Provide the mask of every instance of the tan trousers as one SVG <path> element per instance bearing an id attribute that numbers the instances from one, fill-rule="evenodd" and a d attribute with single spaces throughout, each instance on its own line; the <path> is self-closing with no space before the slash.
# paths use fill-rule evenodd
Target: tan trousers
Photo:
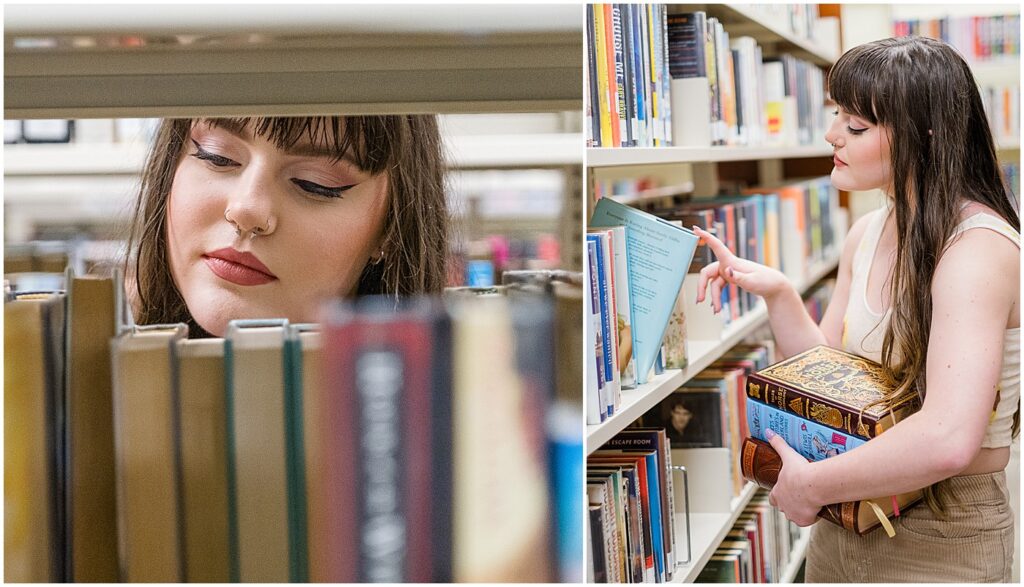
<path id="1" fill-rule="evenodd" d="M 949 520 L 939 521 L 925 503 L 921 503 L 903 513 L 894 524 L 896 536 L 890 539 L 881 528 L 862 537 L 820 519 L 812 528 L 805 574 L 807 583 L 855 583 L 1010 582 L 1014 552 L 1014 523 L 1007 490 L 1005 472 L 955 477 L 944 482 L 941 489 Z"/>

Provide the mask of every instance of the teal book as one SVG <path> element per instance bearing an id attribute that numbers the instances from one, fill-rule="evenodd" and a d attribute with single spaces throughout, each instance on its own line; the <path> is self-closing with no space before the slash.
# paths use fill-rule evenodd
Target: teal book
<path id="1" fill-rule="evenodd" d="M 626 247 L 629 278 L 630 311 L 637 383 L 644 384 L 661 348 L 661 342 L 679 291 L 692 260 L 699 239 L 693 232 L 652 215 L 603 197 L 598 202 L 590 222 L 591 227 L 626 226 Z"/>
<path id="2" fill-rule="evenodd" d="M 746 401 L 747 418 L 750 434 L 753 438 L 768 442 L 765 432 L 768 428 L 781 435 L 788 445 L 811 461 L 819 461 L 848 451 L 862 445 L 867 441 L 756 401 Z"/>

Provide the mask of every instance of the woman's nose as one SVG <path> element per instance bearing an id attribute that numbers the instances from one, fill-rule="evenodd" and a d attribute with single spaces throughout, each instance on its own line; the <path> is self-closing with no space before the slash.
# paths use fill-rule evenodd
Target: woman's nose
<path id="1" fill-rule="evenodd" d="M 230 194 L 225 212 L 225 219 L 234 226 L 240 234 L 250 233 L 254 235 L 268 235 L 276 229 L 277 221 L 274 205 L 272 178 L 262 177 L 259 169 L 251 169 L 252 173 L 239 184 L 237 193 Z"/>

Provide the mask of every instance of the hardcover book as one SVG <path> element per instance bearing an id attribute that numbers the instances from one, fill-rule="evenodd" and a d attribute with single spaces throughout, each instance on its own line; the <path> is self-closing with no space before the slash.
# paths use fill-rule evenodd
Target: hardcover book
<path id="1" fill-rule="evenodd" d="M 750 375 L 747 380 L 747 397 L 763 405 L 768 405 L 859 439 L 868 440 L 878 435 L 918 409 L 921 405 L 917 401 L 906 404 L 890 412 L 882 404 L 868 407 L 870 403 L 882 397 L 886 389 L 880 365 L 864 358 L 825 346 L 818 346 Z"/>
<path id="2" fill-rule="evenodd" d="M 638 385 L 645 383 L 659 351 L 664 333 L 678 293 L 695 252 L 698 237 L 689 230 L 604 197 L 597 202 L 590 226 L 599 227 L 624 225 L 627 230 L 627 251 L 631 305 L 633 345 Z"/>
<path id="3" fill-rule="evenodd" d="M 113 415 L 116 459 L 117 507 L 120 539 L 118 557 L 121 580 L 127 582 L 179 582 L 183 580 L 180 526 L 181 504 L 175 393 L 172 350 L 177 342 L 188 335 L 187 325 L 179 324 L 139 326 L 110 341 L 112 364 Z"/>
<path id="4" fill-rule="evenodd" d="M 810 461 L 818 461 L 847 452 L 864 444 L 864 440 L 854 437 L 761 403 L 751 401 L 747 403 L 747 421 L 751 437 L 761 440 L 768 441 L 765 430 L 770 429 L 782 436 L 786 443 Z"/>
<path id="5" fill-rule="evenodd" d="M 895 496 L 826 505 L 817 515 L 821 518 L 860 535 L 866 534 L 887 523 L 889 519 L 920 501 L 923 497 L 922 491 L 918 490 Z M 770 489 L 776 484 L 782 467 L 782 460 L 769 443 L 747 437 L 742 445 L 741 460 L 743 476 L 763 488 Z"/>
<path id="6" fill-rule="evenodd" d="M 4 304 L 4 522 L 4 580 L 9 583 L 32 582 L 63 582 L 64 519 L 62 465 L 59 457 L 61 432 L 57 415 L 63 400 L 63 362 L 65 297 L 63 293 L 21 294 Z"/>

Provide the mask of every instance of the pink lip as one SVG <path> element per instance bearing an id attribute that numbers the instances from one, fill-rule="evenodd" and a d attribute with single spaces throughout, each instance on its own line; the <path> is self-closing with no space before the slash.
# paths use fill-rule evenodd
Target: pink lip
<path id="1" fill-rule="evenodd" d="M 838 167 L 843 166 L 843 167 L 847 166 L 847 164 L 836 156 L 834 154 L 833 158 L 834 164 Z"/>
<path id="2" fill-rule="evenodd" d="M 257 257 L 247 252 L 240 252 L 230 248 L 225 248 L 209 252 L 203 256 L 203 260 L 214 274 L 225 280 L 238 285 L 248 286 L 261 285 L 274 281 L 278 279 Z"/>

